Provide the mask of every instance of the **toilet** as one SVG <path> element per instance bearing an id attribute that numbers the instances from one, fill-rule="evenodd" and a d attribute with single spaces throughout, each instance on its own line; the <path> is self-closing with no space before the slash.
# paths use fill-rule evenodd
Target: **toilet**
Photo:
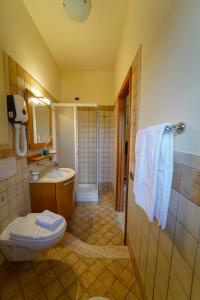
<path id="1" fill-rule="evenodd" d="M 18 217 L 7 226 L 0 236 L 0 248 L 7 260 L 12 261 L 26 261 L 34 259 L 41 251 L 49 248 L 56 245 L 60 240 L 63 236 L 67 226 L 65 219 L 53 230 L 42 227 L 35 222 L 35 217 L 39 214 L 35 213 L 31 213 L 24 217 Z"/>

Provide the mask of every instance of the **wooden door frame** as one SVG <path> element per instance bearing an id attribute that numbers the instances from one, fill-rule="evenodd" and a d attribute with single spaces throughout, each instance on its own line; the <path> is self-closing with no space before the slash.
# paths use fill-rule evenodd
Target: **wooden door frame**
<path id="1" fill-rule="evenodd" d="M 132 75 L 132 69 L 131 67 L 124 81 L 117 98 L 117 148 L 116 171 L 116 210 L 120 212 L 124 210 L 124 200 L 123 202 L 124 194 L 124 165 L 120 162 L 124 162 L 123 143 L 123 137 L 122 130 L 124 129 L 124 125 L 125 99 L 127 95 L 129 95 L 128 100 L 129 115 L 128 116 L 128 141 L 127 158 L 126 179 L 127 177 L 126 194 L 126 202 L 125 219 L 125 223 L 124 242 L 126 245 L 126 238 L 127 216 L 128 200 L 129 178 L 129 170 L 130 148 L 130 140 L 131 118 L 131 97 Z"/>

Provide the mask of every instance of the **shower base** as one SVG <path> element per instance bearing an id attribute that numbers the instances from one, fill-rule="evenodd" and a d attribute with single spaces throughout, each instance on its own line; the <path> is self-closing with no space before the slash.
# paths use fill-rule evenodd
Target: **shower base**
<path id="1" fill-rule="evenodd" d="M 96 184 L 78 184 L 77 188 L 76 197 L 76 201 L 91 201 L 98 202 L 98 192 Z"/>

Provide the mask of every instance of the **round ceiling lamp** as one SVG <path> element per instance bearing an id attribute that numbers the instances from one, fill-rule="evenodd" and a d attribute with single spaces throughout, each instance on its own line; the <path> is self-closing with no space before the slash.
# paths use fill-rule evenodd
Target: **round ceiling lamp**
<path id="1" fill-rule="evenodd" d="M 91 3 L 90 0 L 63 0 L 63 4 L 65 12 L 72 20 L 78 21 L 80 22 L 84 20 L 89 16 L 91 7 Z"/>

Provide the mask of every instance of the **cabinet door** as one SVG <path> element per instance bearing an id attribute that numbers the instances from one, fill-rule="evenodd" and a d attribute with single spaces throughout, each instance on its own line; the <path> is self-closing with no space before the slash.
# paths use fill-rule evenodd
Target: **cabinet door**
<path id="1" fill-rule="evenodd" d="M 74 199 L 74 179 L 72 179 L 72 180 L 56 184 L 56 193 L 57 209 L 57 213 L 61 215 L 67 220 L 69 220 L 73 214 L 75 208 Z"/>
<path id="2" fill-rule="evenodd" d="M 49 210 L 56 213 L 57 209 L 56 204 L 56 193 L 55 184 L 41 183 L 30 183 L 30 187 L 31 207 L 31 211 L 35 213 L 37 213 L 41 212 L 45 210 Z"/>

